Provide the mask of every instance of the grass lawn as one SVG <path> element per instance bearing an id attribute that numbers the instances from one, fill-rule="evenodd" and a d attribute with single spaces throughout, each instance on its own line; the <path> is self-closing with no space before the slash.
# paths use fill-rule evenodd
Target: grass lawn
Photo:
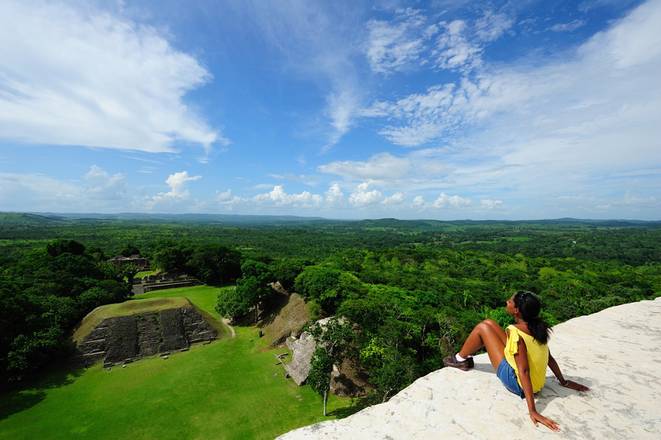
<path id="1" fill-rule="evenodd" d="M 285 350 L 266 350 L 255 328 L 237 327 L 235 338 L 227 338 L 208 345 L 196 345 L 189 351 L 171 355 L 167 360 L 156 357 L 145 359 L 107 372 L 98 364 L 86 370 L 55 370 L 41 381 L 24 390 L 0 395 L 0 439 L 124 439 L 233 439 L 272 438 L 294 428 L 323 420 L 321 398 L 308 387 L 298 387 L 292 381 L 284 379 L 282 366 L 276 364 L 275 355 Z M 218 318 L 213 308 L 218 289 L 205 286 L 151 292 L 135 298 L 186 297 L 199 308 Z M 329 403 L 330 418 L 350 414 L 351 400 L 331 396 Z"/>
<path id="2" fill-rule="evenodd" d="M 137 272 L 135 276 L 133 277 L 136 279 L 141 279 L 147 276 L 159 274 L 160 270 L 156 269 L 153 270 L 141 271 Z"/>

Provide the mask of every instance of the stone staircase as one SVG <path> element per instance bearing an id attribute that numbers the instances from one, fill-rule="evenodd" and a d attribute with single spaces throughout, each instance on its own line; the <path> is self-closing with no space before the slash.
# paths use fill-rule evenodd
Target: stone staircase
<path id="1" fill-rule="evenodd" d="M 84 365 L 88 366 L 102 359 L 105 367 L 127 363 L 148 356 L 186 350 L 194 343 L 210 341 L 217 338 L 217 332 L 193 306 L 174 309 L 168 309 L 160 311 L 105 319 L 84 338 L 77 348 L 78 352 L 78 360 Z"/>

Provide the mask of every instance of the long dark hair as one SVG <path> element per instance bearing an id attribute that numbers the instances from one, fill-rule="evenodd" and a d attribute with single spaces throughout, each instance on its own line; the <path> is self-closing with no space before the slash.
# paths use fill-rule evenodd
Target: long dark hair
<path id="1" fill-rule="evenodd" d="M 548 342 L 550 335 L 550 329 L 546 322 L 539 316 L 541 308 L 541 302 L 532 292 L 526 291 L 518 291 L 514 296 L 514 304 L 521 314 L 523 320 L 528 324 L 528 328 L 535 339 L 540 343 L 545 344 Z"/>

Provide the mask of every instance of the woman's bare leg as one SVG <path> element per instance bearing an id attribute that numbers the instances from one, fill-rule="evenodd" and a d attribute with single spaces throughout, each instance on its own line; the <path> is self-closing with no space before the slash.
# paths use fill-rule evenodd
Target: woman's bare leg
<path id="1" fill-rule="evenodd" d="M 476 325 L 466 340 L 459 353 L 460 356 L 465 358 L 473 354 L 483 347 L 487 350 L 492 365 L 496 370 L 504 356 L 504 349 L 507 339 L 505 331 L 493 320 L 488 319 Z"/>

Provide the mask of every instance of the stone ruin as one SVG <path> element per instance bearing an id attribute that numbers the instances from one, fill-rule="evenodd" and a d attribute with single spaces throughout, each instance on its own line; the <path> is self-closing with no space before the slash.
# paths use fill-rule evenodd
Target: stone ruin
<path id="1" fill-rule="evenodd" d="M 90 332 L 77 347 L 79 360 L 86 366 L 103 359 L 104 367 L 132 362 L 143 357 L 159 354 L 168 354 L 174 351 L 185 351 L 194 343 L 211 341 L 217 338 L 217 332 L 202 316 L 194 307 L 184 307 L 153 312 L 109 318 L 105 319 Z"/>
<path id="2" fill-rule="evenodd" d="M 286 343 L 287 347 L 292 351 L 292 361 L 288 364 L 284 365 L 285 370 L 295 383 L 300 386 L 305 382 L 309 374 L 311 367 L 311 363 L 314 352 L 316 348 L 316 342 L 311 334 L 307 332 L 303 332 L 298 339 L 291 336 L 287 338 Z"/>
<path id="3" fill-rule="evenodd" d="M 163 274 L 151 275 L 143 277 L 132 285 L 132 293 L 137 295 L 157 290 L 184 287 L 189 287 L 201 284 L 199 280 L 186 274 L 175 274 L 165 273 Z"/>
<path id="4" fill-rule="evenodd" d="M 308 331 L 303 331 L 298 338 L 292 335 L 287 338 L 285 343 L 292 353 L 292 362 L 283 365 L 288 376 L 299 386 L 304 384 L 308 377 L 310 372 L 312 358 L 316 349 L 317 343 L 312 335 Z M 331 374 L 330 391 L 334 394 L 340 396 L 357 396 L 364 395 L 369 387 L 366 376 L 359 367 L 349 360 L 345 358 L 340 365 L 334 365 Z M 323 328 L 332 317 L 317 321 Z"/>

